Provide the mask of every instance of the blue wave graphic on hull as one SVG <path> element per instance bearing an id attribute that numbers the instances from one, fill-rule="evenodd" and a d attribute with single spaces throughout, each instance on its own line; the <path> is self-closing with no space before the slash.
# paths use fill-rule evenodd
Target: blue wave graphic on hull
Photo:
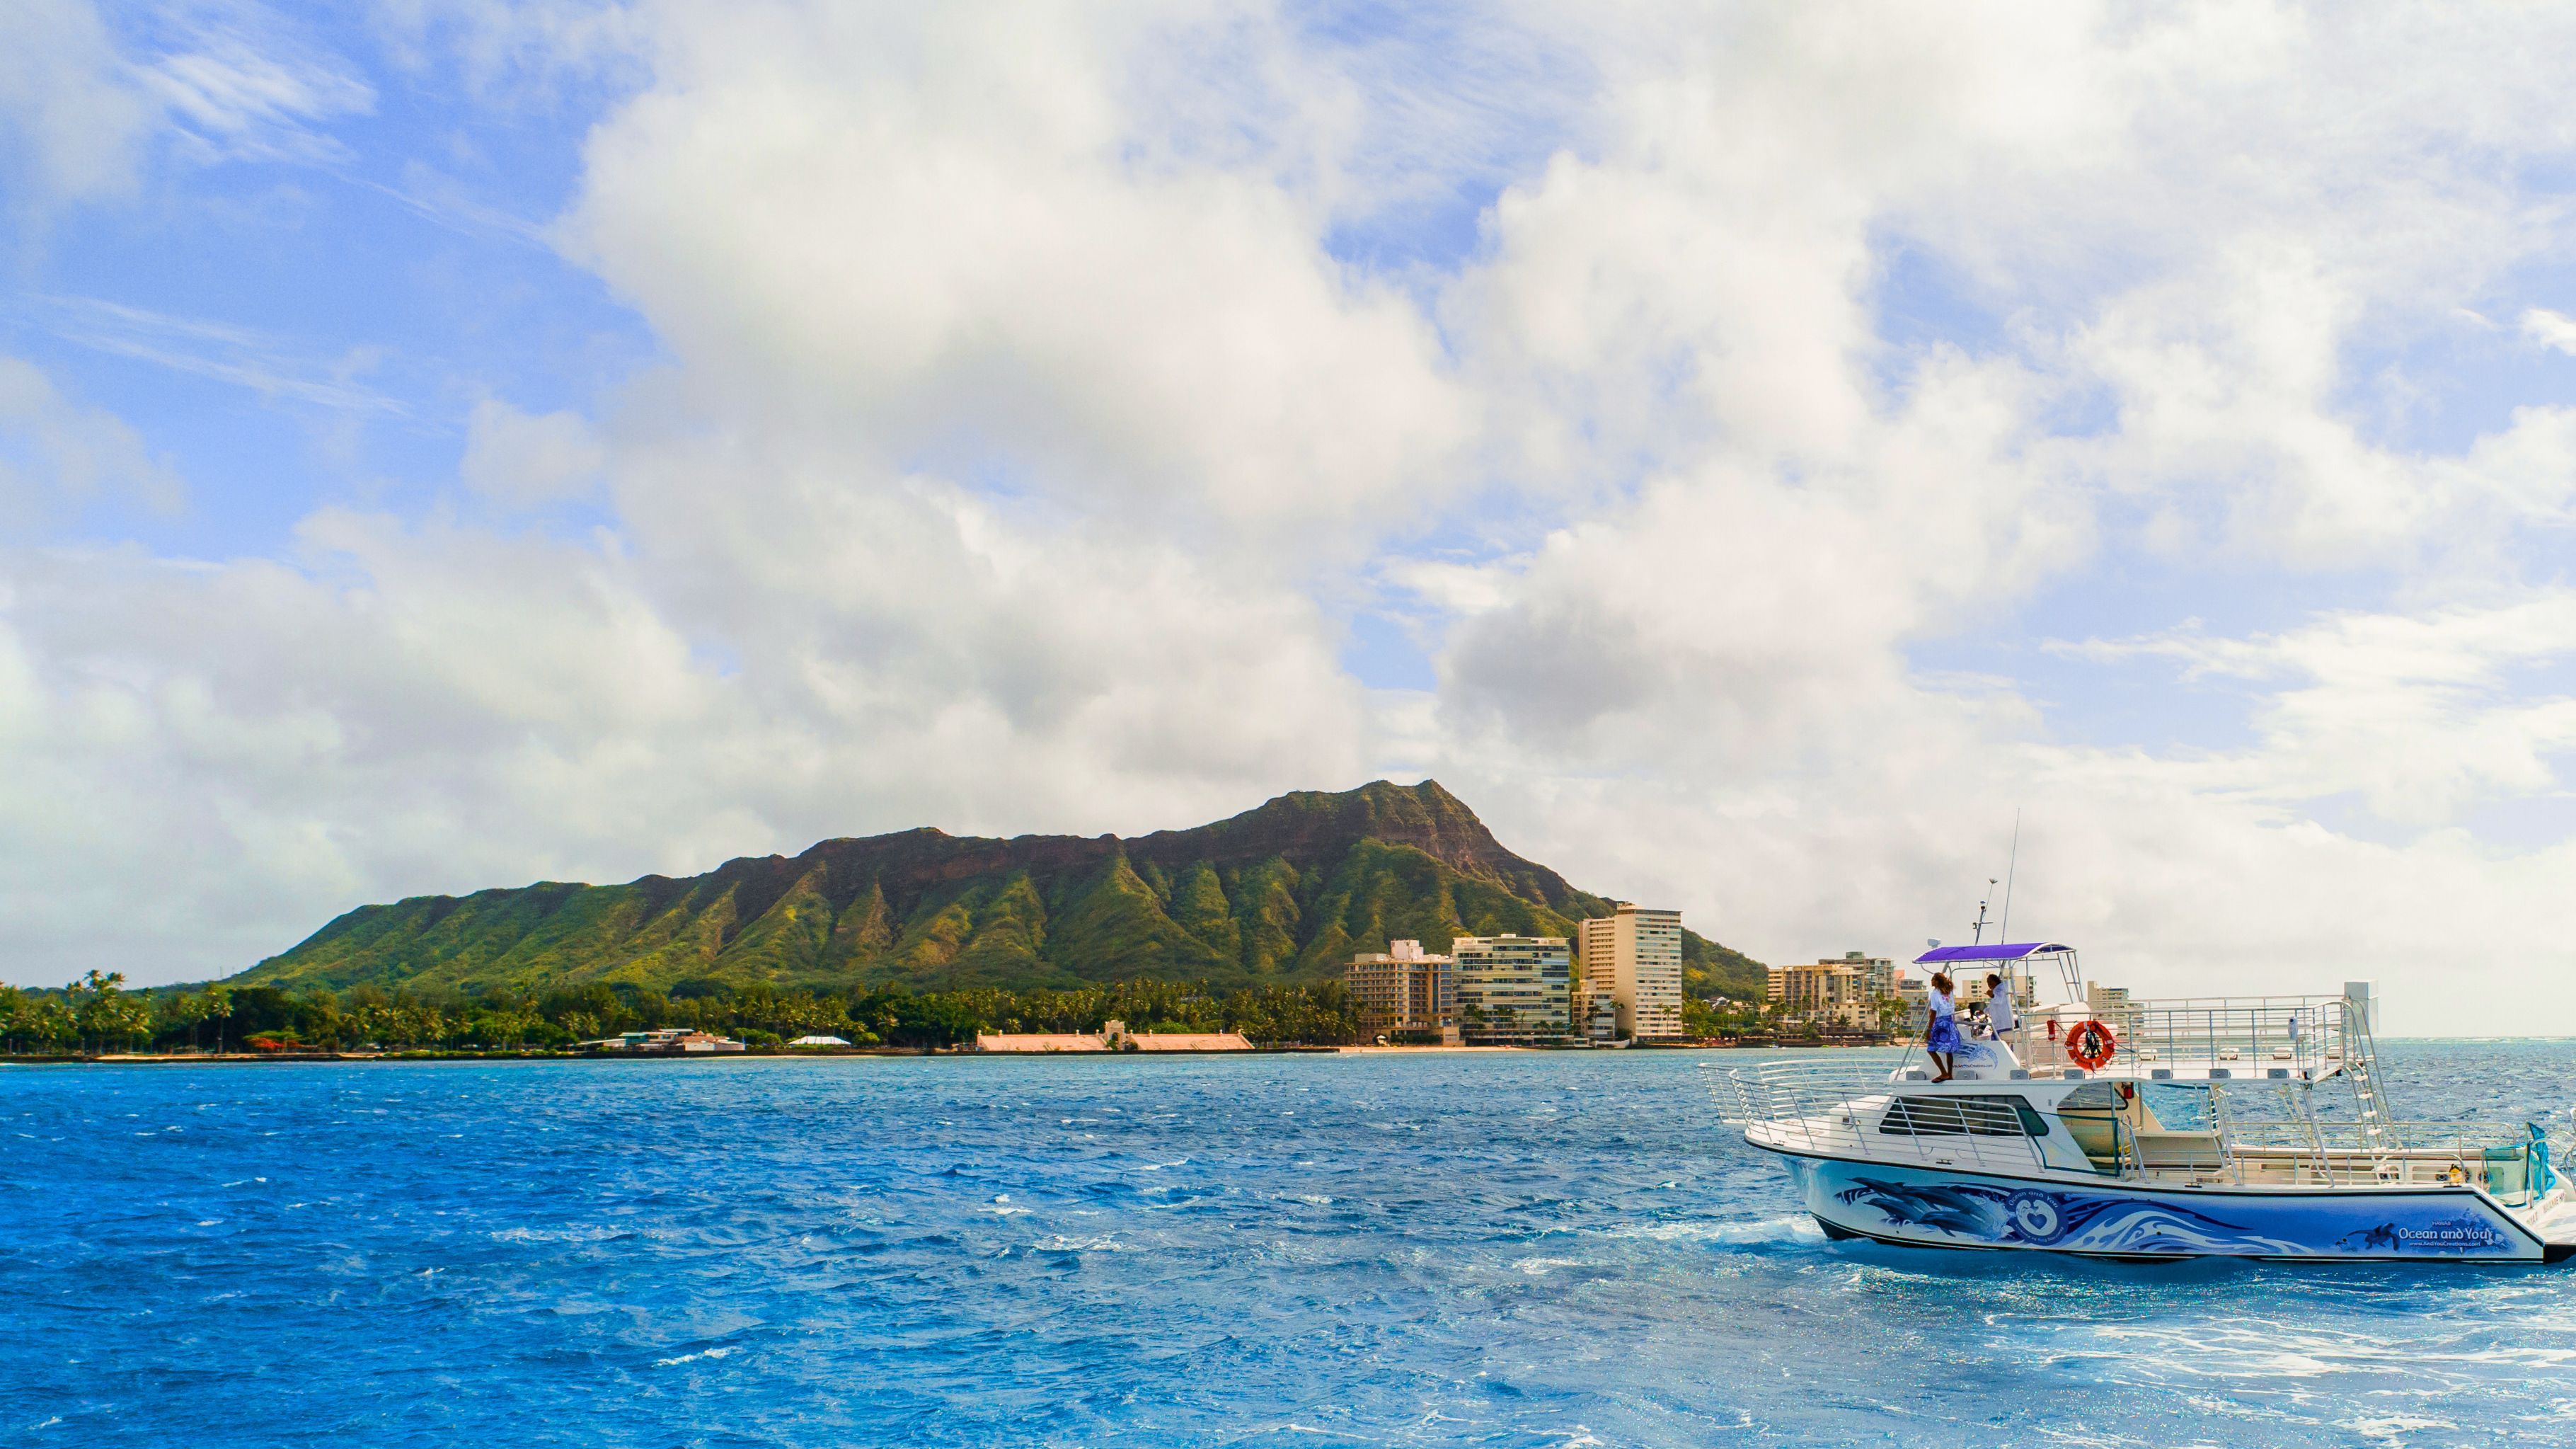
<path id="1" fill-rule="evenodd" d="M 2253 1232 L 2248 1227 L 2181 1206 L 2134 1198 L 1991 1187 L 1974 1184 L 1913 1184 L 1861 1177 L 1835 1195 L 1843 1203 L 1873 1207 L 1896 1225 L 1927 1228 L 1987 1243 L 2018 1243 L 2075 1251 L 2161 1253 L 2300 1253 L 2310 1251 L 2301 1244 Z"/>

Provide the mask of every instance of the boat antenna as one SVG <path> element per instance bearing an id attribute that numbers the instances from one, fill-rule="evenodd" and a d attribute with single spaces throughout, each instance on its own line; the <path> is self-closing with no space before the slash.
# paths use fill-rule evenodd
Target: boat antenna
<path id="1" fill-rule="evenodd" d="M 1989 890 L 1980 901 L 1978 915 L 1973 925 L 1974 934 L 1972 944 L 1982 944 L 1982 931 L 1985 924 L 1989 905 L 1993 895 L 1993 888 L 1997 882 L 1993 877 L 1988 879 Z"/>
<path id="2" fill-rule="evenodd" d="M 1999 926 L 1999 940 L 2009 941 L 2009 918 L 2013 881 L 2017 868 L 2018 835 L 2022 809 L 2016 808 L 2010 855 L 2008 859 L 2008 872 L 2004 884 L 2004 898 L 2002 916 Z"/>

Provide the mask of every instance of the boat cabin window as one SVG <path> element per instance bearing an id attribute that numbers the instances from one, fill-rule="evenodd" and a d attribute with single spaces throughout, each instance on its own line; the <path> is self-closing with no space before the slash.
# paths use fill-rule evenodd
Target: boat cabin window
<path id="1" fill-rule="evenodd" d="M 2060 1101 L 2060 1110 L 2118 1112 L 2125 1104 L 2125 1100 L 2112 1082 L 2087 1082 L 2066 1094 Z"/>
<path id="2" fill-rule="evenodd" d="M 2211 1087 L 2184 1087 L 2152 1083 L 2144 1086 L 2143 1091 L 2150 1112 L 2165 1130 L 2188 1131 L 2211 1131 L 2215 1126 L 2210 1110 Z"/>
<path id="3" fill-rule="evenodd" d="M 1890 1135 L 2044 1137 L 2048 1132 L 2046 1121 L 2019 1096 L 1994 1095 L 1988 1096 L 1896 1097 L 1883 1116 L 1878 1131 Z"/>
<path id="4" fill-rule="evenodd" d="M 2088 1081 L 2063 1096 L 2055 1112 L 2067 1132 L 2097 1171 L 2116 1174 L 2120 1159 L 2117 1121 L 2130 1099 L 2117 1083 Z"/>

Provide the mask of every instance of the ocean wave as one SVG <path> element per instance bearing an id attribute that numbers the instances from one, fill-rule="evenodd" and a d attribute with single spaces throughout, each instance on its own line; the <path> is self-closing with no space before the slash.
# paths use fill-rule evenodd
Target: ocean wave
<path id="1" fill-rule="evenodd" d="M 2388 1415 L 2345 1421 L 2342 1426 L 2367 1439 L 2402 1442 L 2411 1436 L 2429 1433 L 2458 1432 L 2458 1426 L 2450 1421 L 2405 1415 Z"/>
<path id="2" fill-rule="evenodd" d="M 637 1236 L 633 1230 L 609 1227 L 604 1225 L 574 1225 L 557 1228 L 512 1227 L 493 1231 L 488 1236 L 497 1241 L 532 1243 L 543 1242 L 598 1242 L 613 1241 Z"/>
<path id="3" fill-rule="evenodd" d="M 721 1346 L 668 1358 L 656 1359 L 653 1365 L 657 1367 L 670 1367 L 705 1360 L 720 1360 L 738 1352 L 737 1348 L 732 1346 Z"/>
<path id="4" fill-rule="evenodd" d="M 1744 1221 L 1704 1220 L 1619 1225 L 1602 1231 L 1602 1236 L 1674 1242 L 1699 1242 L 1722 1243 L 1787 1241 L 1795 1239 L 1823 1240 L 1823 1233 L 1808 1213 L 1795 1213 Z"/>

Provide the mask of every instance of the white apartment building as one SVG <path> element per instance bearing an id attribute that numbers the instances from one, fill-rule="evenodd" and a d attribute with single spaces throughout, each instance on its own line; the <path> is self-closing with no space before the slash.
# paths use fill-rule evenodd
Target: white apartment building
<path id="1" fill-rule="evenodd" d="M 1456 1012 L 1462 1037 L 1469 1042 L 1494 1044 L 1562 1041 L 1575 1030 L 1571 1017 L 1572 948 L 1566 938 L 1532 938 L 1505 934 L 1492 937 L 1458 937 L 1451 944 Z"/>
<path id="2" fill-rule="evenodd" d="M 1622 901 L 1612 917 L 1585 920 L 1578 929 L 1583 974 L 1594 995 L 1606 995 L 1616 1003 L 1617 1031 L 1636 1040 L 1676 1040 L 1683 1037 L 1681 923 L 1679 911 L 1639 907 Z"/>

